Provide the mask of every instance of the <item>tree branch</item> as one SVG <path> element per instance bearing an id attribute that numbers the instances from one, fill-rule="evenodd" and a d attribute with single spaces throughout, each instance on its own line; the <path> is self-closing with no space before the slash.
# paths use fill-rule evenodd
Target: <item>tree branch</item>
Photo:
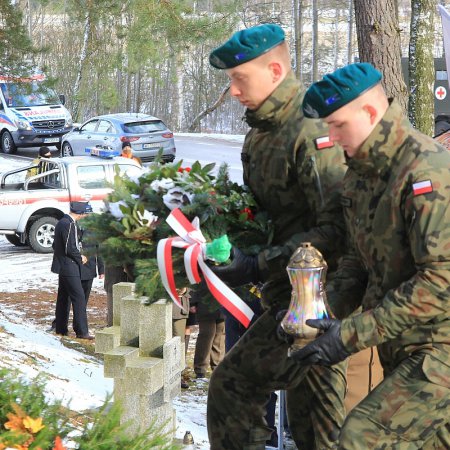
<path id="1" fill-rule="evenodd" d="M 210 114 L 218 108 L 225 100 L 226 95 L 230 88 L 230 83 L 228 83 L 228 84 L 222 91 L 218 98 L 214 103 L 214 104 L 208 107 L 203 111 L 195 117 L 188 129 L 189 132 L 195 132 L 199 125 L 201 120 L 205 117 Z"/>

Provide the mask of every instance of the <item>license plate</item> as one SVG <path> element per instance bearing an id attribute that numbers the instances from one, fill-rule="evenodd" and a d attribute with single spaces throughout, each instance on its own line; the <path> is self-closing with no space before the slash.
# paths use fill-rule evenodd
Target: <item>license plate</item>
<path id="1" fill-rule="evenodd" d="M 143 144 L 143 149 L 151 148 L 155 148 L 162 147 L 162 144 L 160 143 L 145 143 L 147 144 Z"/>
<path id="2" fill-rule="evenodd" d="M 59 138 L 57 137 L 53 137 L 55 138 L 44 138 L 44 143 L 52 143 L 59 142 Z"/>

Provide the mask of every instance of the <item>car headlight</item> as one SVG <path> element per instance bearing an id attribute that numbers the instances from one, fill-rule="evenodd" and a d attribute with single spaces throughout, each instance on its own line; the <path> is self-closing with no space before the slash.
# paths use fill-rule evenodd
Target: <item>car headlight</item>
<path id="1" fill-rule="evenodd" d="M 32 128 L 29 122 L 25 120 L 21 119 L 20 119 L 16 121 L 16 125 L 19 130 L 32 130 Z"/>
<path id="2" fill-rule="evenodd" d="M 70 119 L 66 119 L 66 125 L 65 123 L 66 128 L 72 127 L 73 126 L 73 122 L 72 118 L 68 118 Z"/>

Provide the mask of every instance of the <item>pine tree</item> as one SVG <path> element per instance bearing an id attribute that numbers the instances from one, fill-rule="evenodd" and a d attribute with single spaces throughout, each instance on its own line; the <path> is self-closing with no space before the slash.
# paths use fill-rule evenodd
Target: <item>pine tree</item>
<path id="1" fill-rule="evenodd" d="M 9 0 L 0 0 L 0 47 L 2 50 L 0 53 L 0 66 L 2 71 L 2 75 L 11 75 L 18 76 L 29 73 L 33 65 L 32 58 L 39 51 L 33 45 L 22 22 L 22 13 L 18 6 Z"/>

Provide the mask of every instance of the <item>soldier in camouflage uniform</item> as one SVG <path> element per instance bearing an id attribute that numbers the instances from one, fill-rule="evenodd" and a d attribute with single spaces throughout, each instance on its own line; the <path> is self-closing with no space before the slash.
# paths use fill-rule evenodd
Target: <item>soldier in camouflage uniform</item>
<path id="1" fill-rule="evenodd" d="M 237 33 L 226 43 L 211 53 L 210 62 L 215 67 L 225 69 L 231 80 L 230 92 L 246 107 L 245 119 L 252 128 L 245 138 L 242 155 L 245 183 L 250 187 L 259 205 L 268 212 L 275 226 L 272 246 L 256 256 L 245 255 L 237 249 L 233 249 L 234 257 L 230 265 L 212 268 L 224 282 L 233 287 L 253 282 L 264 282 L 262 293 L 265 312 L 243 336 L 212 374 L 209 388 L 207 413 L 209 438 L 212 450 L 262 450 L 272 431 L 264 422 L 265 407 L 272 391 L 287 390 L 287 405 L 290 430 L 299 449 L 318 450 L 335 448 L 340 429 L 344 419 L 343 399 L 345 391 L 345 378 L 342 365 L 332 368 L 319 367 L 303 368 L 288 358 L 288 344 L 277 336 L 277 312 L 287 308 L 290 302 L 291 287 L 286 270 L 287 262 L 294 251 L 304 241 L 312 242 L 323 253 L 332 268 L 343 239 L 343 219 L 339 199 L 342 179 L 345 171 L 343 153 L 329 140 L 327 127 L 320 121 L 305 121 L 300 108 L 304 90 L 291 71 L 289 53 L 281 28 L 275 25 L 261 25 Z"/>
<path id="2" fill-rule="evenodd" d="M 335 308 L 348 311 L 356 307 L 363 291 L 362 304 L 363 312 L 343 320 L 307 321 L 309 325 L 322 329 L 326 333 L 292 356 L 303 365 L 316 364 L 331 365 L 369 346 L 377 345 L 385 374 L 385 380 L 348 415 L 340 439 L 340 449 L 449 449 L 450 371 L 450 152 L 412 127 L 395 101 L 388 100 L 380 84 L 381 74 L 368 63 L 348 65 L 309 87 L 303 102 L 304 114 L 311 118 L 324 117 L 330 128 L 330 137 L 341 144 L 347 153 L 349 169 L 345 175 L 342 201 L 352 249 L 340 264 L 329 300 L 333 302 Z"/>

